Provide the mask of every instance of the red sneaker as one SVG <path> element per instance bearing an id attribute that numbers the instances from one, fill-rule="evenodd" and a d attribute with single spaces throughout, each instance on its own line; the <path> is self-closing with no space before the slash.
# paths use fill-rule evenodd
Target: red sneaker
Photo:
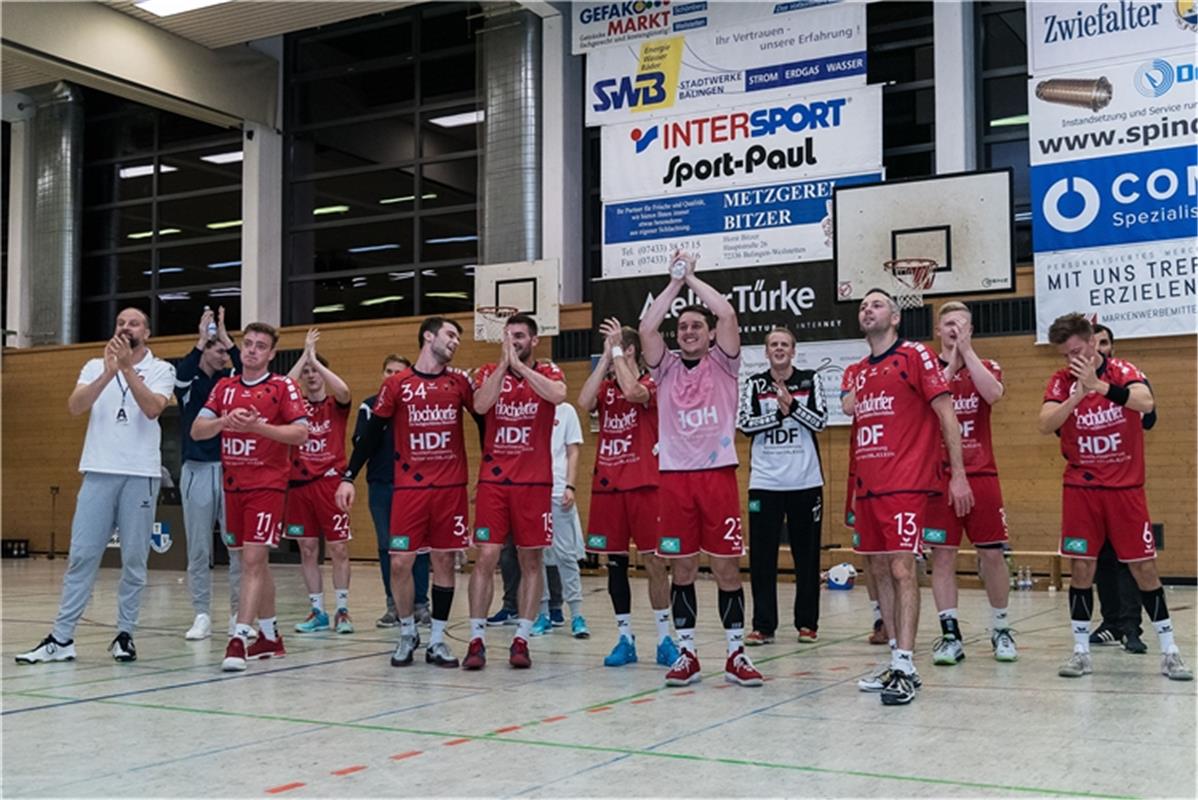
<path id="1" fill-rule="evenodd" d="M 509 663 L 513 668 L 524 669 L 531 667 L 531 660 L 527 641 L 521 637 L 515 637 L 512 642 L 510 649 Z"/>
<path id="2" fill-rule="evenodd" d="M 244 640 L 238 637 L 231 637 L 228 642 L 224 659 L 222 663 L 222 671 L 243 671 L 247 669 L 246 654 L 246 648 Z"/>
<path id="3" fill-rule="evenodd" d="M 486 664 L 486 648 L 482 638 L 473 638 L 468 645 L 468 651 L 461 665 L 464 670 L 471 671 L 482 670 Z"/>
<path id="4" fill-rule="evenodd" d="M 774 643 L 774 636 L 770 634 L 766 634 L 756 630 L 754 630 L 743 639 L 746 646 L 760 646 Z"/>
<path id="5" fill-rule="evenodd" d="M 743 686 L 752 687 L 762 686 L 764 681 L 762 674 L 755 668 L 742 647 L 734 653 L 729 655 L 725 667 L 725 677 L 727 681 Z"/>
<path id="6" fill-rule="evenodd" d="M 798 643 L 812 643 L 817 641 L 818 637 L 816 629 L 806 628 L 799 628 L 798 637 Z"/>
<path id="7" fill-rule="evenodd" d="M 267 639 L 264 635 L 260 635 L 256 641 L 248 648 L 246 655 L 247 659 L 259 659 L 280 658 L 286 654 L 281 634 L 274 640 Z"/>
<path id="8" fill-rule="evenodd" d="M 700 665 L 696 655 L 687 649 L 682 649 L 678 658 L 666 675 L 665 681 L 667 686 L 683 686 L 701 680 Z"/>

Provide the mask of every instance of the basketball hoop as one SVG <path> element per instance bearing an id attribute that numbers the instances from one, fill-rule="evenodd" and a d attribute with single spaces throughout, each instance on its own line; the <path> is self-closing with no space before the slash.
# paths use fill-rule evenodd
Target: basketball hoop
<path id="1" fill-rule="evenodd" d="M 938 265 L 935 259 L 917 258 L 903 258 L 883 262 L 884 269 L 891 275 L 894 299 L 901 309 L 913 309 L 923 307 L 923 293 L 932 287 L 935 277 L 935 271 Z"/>
<path id="2" fill-rule="evenodd" d="M 502 342 L 504 329 L 508 318 L 520 312 L 518 308 L 511 306 L 477 306 L 475 316 L 475 332 L 474 337 L 476 341 L 495 342 Z"/>

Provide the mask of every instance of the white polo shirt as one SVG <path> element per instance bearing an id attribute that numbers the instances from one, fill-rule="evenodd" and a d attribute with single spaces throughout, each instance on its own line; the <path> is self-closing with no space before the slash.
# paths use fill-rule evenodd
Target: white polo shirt
<path id="1" fill-rule="evenodd" d="M 553 432 L 551 441 L 554 481 L 552 497 L 556 499 L 564 495 L 566 483 L 567 461 L 567 444 L 582 444 L 583 438 L 579 419 L 572 404 L 567 401 L 556 406 Z"/>
<path id="2" fill-rule="evenodd" d="M 90 410 L 88 425 L 79 466 L 79 471 L 161 478 L 161 430 L 158 421 L 149 419 L 140 409 L 124 376 L 118 373 L 104 388 Z M 174 388 L 175 370 L 169 363 L 157 358 L 147 349 L 145 356 L 133 369 L 153 393 L 170 398 Z M 103 359 L 95 358 L 86 363 L 80 373 L 78 384 L 89 384 L 101 376 L 104 370 Z"/>

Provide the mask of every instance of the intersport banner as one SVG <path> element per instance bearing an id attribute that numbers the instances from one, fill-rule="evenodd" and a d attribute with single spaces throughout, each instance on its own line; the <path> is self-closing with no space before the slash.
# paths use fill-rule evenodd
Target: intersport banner
<path id="1" fill-rule="evenodd" d="M 713 109 L 701 112 L 604 127 L 601 136 L 601 197 L 605 202 L 751 185 L 882 168 L 882 87 L 877 85 L 826 94 Z"/>
<path id="2" fill-rule="evenodd" d="M 710 107 L 794 95 L 806 90 L 820 92 L 833 88 L 865 86 L 866 79 L 865 4 L 849 2 L 756 21 L 738 19 L 732 28 L 698 31 L 626 44 L 589 52 L 586 59 L 586 126 L 597 126 L 632 121 L 650 114 L 702 112 Z"/>
<path id="3" fill-rule="evenodd" d="M 1193 51 L 1198 45 L 1198 5 L 1190 0 L 1168 0 L 1164 2 L 1145 2 L 1141 0 L 1117 0 L 1113 2 L 1094 2 L 1090 0 L 1076 0 L 1072 2 L 1029 2 L 1026 16 L 1030 74 L 1037 77 L 1087 64 L 1102 65 L 1178 51 Z"/>
<path id="4" fill-rule="evenodd" d="M 626 2 L 573 2 L 566 4 L 570 7 L 573 40 L 572 51 L 575 55 L 624 43 L 695 30 L 720 29 L 763 20 L 780 19 L 792 14 L 823 6 L 838 4 L 841 0 L 792 0 L 788 2 L 763 2 L 756 0 L 682 2 L 667 0 L 630 0 Z"/>
<path id="5" fill-rule="evenodd" d="M 1150 57 L 1121 64 L 1104 64 L 1048 77 L 1031 78 L 1028 83 L 1028 103 L 1031 140 L 1030 163 L 1034 165 L 1167 148 L 1198 141 L 1198 54 L 1191 52 Z"/>

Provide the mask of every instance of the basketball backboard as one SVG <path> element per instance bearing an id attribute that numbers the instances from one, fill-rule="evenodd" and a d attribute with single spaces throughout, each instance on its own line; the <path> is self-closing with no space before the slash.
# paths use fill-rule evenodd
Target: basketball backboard
<path id="1" fill-rule="evenodd" d="M 479 309 L 495 308 L 510 309 L 532 316 L 536 320 L 540 336 L 558 335 L 559 329 L 560 282 L 559 262 L 555 259 L 547 260 L 485 265 L 475 267 L 475 340 L 496 342 L 502 339 L 502 324 L 495 326 L 495 314 L 481 313 Z"/>
<path id="2" fill-rule="evenodd" d="M 935 279 L 924 295 L 954 295 L 1012 291 L 1015 285 L 1013 233 L 1012 172 L 1004 169 L 836 188 L 833 196 L 834 256 L 836 265 L 838 302 L 858 301 L 873 287 L 889 288 L 892 280 L 882 263 L 900 259 L 927 258 L 936 260 Z"/>

